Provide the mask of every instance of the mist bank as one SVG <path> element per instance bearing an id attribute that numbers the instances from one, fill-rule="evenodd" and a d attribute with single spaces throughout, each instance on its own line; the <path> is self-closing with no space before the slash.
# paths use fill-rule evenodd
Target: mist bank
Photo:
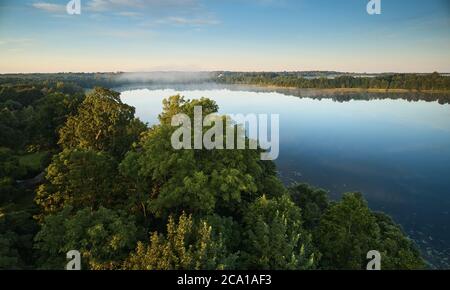
<path id="1" fill-rule="evenodd" d="M 194 72 L 172 71 L 162 71 L 160 72 L 130 72 L 117 74 L 114 79 L 119 83 L 123 82 L 132 83 L 194 83 L 211 81 L 217 77 L 217 73 L 211 72 Z"/>
<path id="2" fill-rule="evenodd" d="M 97 87 L 116 88 L 126 86 L 135 86 L 174 85 L 178 84 L 189 85 L 209 84 L 228 85 L 248 85 L 260 87 L 295 89 L 323 89 L 340 90 L 346 93 L 364 90 L 371 92 L 432 93 L 440 93 L 448 96 L 450 92 L 450 76 L 446 74 L 433 73 L 429 74 L 400 74 L 396 73 L 368 74 L 345 73 L 330 71 L 280 72 L 229 72 L 225 71 L 207 72 L 167 71 L 159 72 L 127 72 L 105 73 L 67 73 L 45 74 L 6 74 L 0 75 L 0 85 L 18 85 L 31 82 L 57 85 L 60 81 L 66 85 L 72 85 L 87 89 Z"/>
<path id="3" fill-rule="evenodd" d="M 69 83 L 86 89 L 90 89 L 97 87 L 115 88 L 120 86 L 131 85 L 145 84 L 149 85 L 154 84 L 173 84 L 177 83 L 184 84 L 192 83 L 213 82 L 219 74 L 211 72 L 98 72 L 96 73 L 44 73 L 22 74 L 0 74 L 0 84 L 7 84 L 42 83 L 55 83 L 60 82 Z"/>

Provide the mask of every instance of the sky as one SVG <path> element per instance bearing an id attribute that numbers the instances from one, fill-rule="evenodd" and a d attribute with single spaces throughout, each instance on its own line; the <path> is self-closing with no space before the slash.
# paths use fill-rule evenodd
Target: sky
<path id="1" fill-rule="evenodd" d="M 368 15 L 366 7 L 370 0 L 81 0 L 81 15 L 69 15 L 66 11 L 67 0 L 0 0 L 0 73 L 57 72 L 162 71 L 213 71 L 220 70 L 243 71 L 291 71 L 324 70 L 355 72 L 450 72 L 450 0 L 381 0 L 381 15 Z"/>

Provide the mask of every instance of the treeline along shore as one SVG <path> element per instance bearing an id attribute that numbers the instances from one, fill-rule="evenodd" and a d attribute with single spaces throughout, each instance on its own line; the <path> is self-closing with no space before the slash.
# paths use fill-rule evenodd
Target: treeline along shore
<path id="1" fill-rule="evenodd" d="M 351 91 L 360 90 L 366 90 L 372 92 L 427 92 L 450 93 L 450 75 L 437 73 L 422 74 L 402 74 L 398 73 L 364 74 L 333 72 L 243 72 L 215 71 L 217 72 L 160 72 L 138 73 L 119 72 L 91 73 L 43 73 L 21 74 L 0 74 L 0 84 L 17 84 L 35 82 L 69 82 L 84 88 L 92 88 L 99 86 L 111 88 L 123 85 L 165 83 L 202 83 L 207 82 L 223 84 L 239 84 L 289 88 L 314 89 L 335 89 Z"/>

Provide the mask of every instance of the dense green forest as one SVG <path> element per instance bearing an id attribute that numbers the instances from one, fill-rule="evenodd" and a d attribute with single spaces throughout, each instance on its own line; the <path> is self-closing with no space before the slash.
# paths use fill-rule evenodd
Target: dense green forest
<path id="1" fill-rule="evenodd" d="M 415 245 L 388 215 L 370 210 L 361 193 L 346 193 L 339 202 L 330 200 L 326 191 L 306 184 L 293 184 L 287 187 L 279 180 L 274 162 L 260 160 L 260 150 L 173 150 L 169 138 L 176 128 L 170 125 L 171 117 L 181 112 L 193 117 L 194 106 L 202 106 L 205 114 L 219 111 L 217 104 L 208 99 L 187 100 L 180 96 L 174 96 L 164 101 L 158 124 L 149 128 L 136 117 L 134 108 L 122 103 L 118 93 L 106 88 L 96 88 L 87 93 L 81 88 L 82 84 L 71 79 L 67 82 L 34 80 L 27 84 L 22 81 L 7 83 L 3 78 L 0 90 L 0 269 L 65 269 L 66 252 L 76 249 L 82 253 L 82 269 L 366 269 L 368 250 L 378 250 L 382 255 L 382 269 L 423 269 L 426 265 Z"/>
<path id="2" fill-rule="evenodd" d="M 194 73 L 185 72 L 135 73 L 65 73 L 47 74 L 43 73 L 29 74 L 0 74 L 0 85 L 11 84 L 38 84 L 47 83 L 51 85 L 57 82 L 63 82 L 67 85 L 71 83 L 84 88 L 93 88 L 97 86 L 112 88 L 126 85 L 170 82 L 187 83 L 206 82 L 228 84 L 248 84 L 255 85 L 300 88 L 333 89 L 349 88 L 369 89 L 392 90 L 433 91 L 450 92 L 450 76 L 437 73 L 427 74 L 406 74 L 392 73 L 367 75 L 363 74 L 359 75 L 355 74 L 335 72 L 225 72 L 202 72 Z"/>
<path id="3" fill-rule="evenodd" d="M 346 75 L 337 74 L 337 76 L 328 74 L 323 75 L 319 77 L 306 77 L 303 73 L 289 72 L 280 73 L 274 72 L 261 73 L 257 72 L 253 73 L 246 72 L 242 73 L 236 72 L 223 72 L 218 77 L 219 82 L 231 84 L 242 84 L 267 85 L 283 87 L 328 89 L 345 88 L 377 89 L 388 90 L 403 89 L 407 90 L 430 91 L 450 91 L 450 77 L 441 75 L 439 73 L 427 74 L 382 74 L 371 76 L 364 75 L 360 76 Z"/>
<path id="4" fill-rule="evenodd" d="M 122 83 L 117 80 L 117 76 L 121 73 L 56 73 L 54 74 L 38 73 L 32 74 L 6 74 L 0 75 L 0 85 L 6 86 L 9 85 L 28 85 L 32 84 L 38 86 L 44 85 L 45 86 L 54 86 L 56 82 L 63 83 L 67 86 L 70 84 L 85 88 L 93 88 L 96 86 L 108 87 L 109 88 L 118 85 L 125 84 L 125 82 Z"/>

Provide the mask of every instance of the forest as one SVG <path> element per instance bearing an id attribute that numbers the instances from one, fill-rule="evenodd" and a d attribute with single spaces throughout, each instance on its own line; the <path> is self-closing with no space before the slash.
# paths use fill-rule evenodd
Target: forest
<path id="1" fill-rule="evenodd" d="M 98 86 L 109 88 L 137 84 L 146 84 L 170 82 L 183 83 L 196 83 L 200 82 L 226 84 L 240 84 L 308 89 L 308 88 L 321 89 L 340 89 L 344 88 L 351 89 L 398 90 L 434 92 L 450 93 L 450 76 L 446 74 L 440 74 L 436 72 L 431 74 L 401 74 L 397 73 L 371 74 L 355 74 L 336 72 L 241 72 L 218 71 L 216 72 L 170 72 L 148 73 L 127 73 L 123 72 L 109 73 L 61 73 L 51 74 L 47 73 L 23 74 L 0 74 L 0 85 L 15 84 L 34 84 L 39 85 L 43 83 L 52 84 L 59 82 L 76 85 L 83 88 L 93 88 Z"/>
<path id="2" fill-rule="evenodd" d="M 159 123 L 150 127 L 135 117 L 135 108 L 123 103 L 119 93 L 110 89 L 106 77 L 100 80 L 108 84 L 86 92 L 84 84 L 99 85 L 91 77 L 48 81 L 38 77 L 32 80 L 1 78 L 0 95 L 0 269 L 65 269 L 67 251 L 78 250 L 82 256 L 82 269 L 107 270 L 275 269 L 279 270 L 366 269 L 368 251 L 377 250 L 382 254 L 382 269 L 425 269 L 427 265 L 414 243 L 388 215 L 370 210 L 362 192 L 348 192 L 339 200 L 331 200 L 327 191 L 307 184 L 282 184 L 273 161 L 260 161 L 260 150 L 173 150 L 169 139 L 175 129 L 170 122 L 172 116 L 181 113 L 193 116 L 194 106 L 202 106 L 205 114 L 217 112 L 219 108 L 214 101 L 204 98 L 188 100 L 180 96 L 173 96 L 163 101 Z M 253 76 L 226 75 L 225 82 L 274 82 L 286 85 L 307 86 L 291 77 Z M 431 75 L 431 84 L 419 81 L 420 89 L 450 89 L 449 78 Z M 388 86 L 398 81 L 398 86 L 408 86 L 407 78 L 398 80 L 394 78 L 388 81 Z M 325 86 L 338 81 L 321 79 L 310 83 L 323 82 Z"/>
<path id="3" fill-rule="evenodd" d="M 365 75 L 356 76 L 348 74 L 335 73 L 315 74 L 311 75 L 297 72 L 286 72 L 282 73 L 272 72 L 263 73 L 255 72 L 256 73 L 223 72 L 218 77 L 218 81 L 223 83 L 240 84 L 267 85 L 282 87 L 305 88 L 330 89 L 343 88 L 375 89 L 386 90 L 394 90 L 399 89 L 404 90 L 427 91 L 442 91 L 446 92 L 450 91 L 450 77 L 436 72 L 431 74 L 387 74 Z"/>

